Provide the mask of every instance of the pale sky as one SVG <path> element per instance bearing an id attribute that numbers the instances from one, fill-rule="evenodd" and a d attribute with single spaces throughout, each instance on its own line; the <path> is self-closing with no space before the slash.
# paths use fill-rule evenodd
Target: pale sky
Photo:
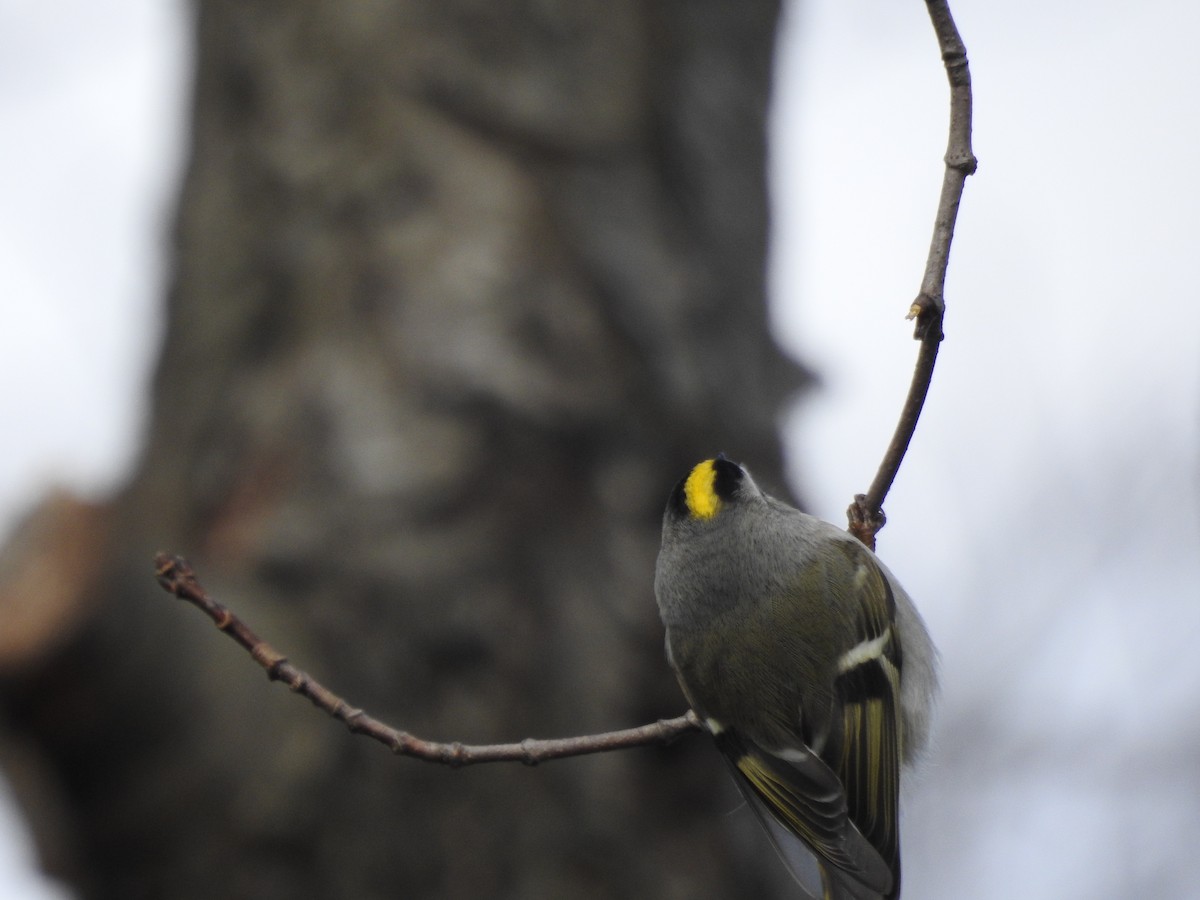
<path id="1" fill-rule="evenodd" d="M 879 537 L 879 552 L 915 596 L 942 651 L 944 690 L 937 749 L 912 797 L 905 823 L 905 895 L 921 899 L 1200 897 L 1200 714 L 1200 500 L 1200 253 L 1200 177 L 1196 173 L 1200 7 L 1184 3 L 959 2 L 952 4 L 971 59 L 976 101 L 974 145 L 981 166 L 966 188 L 948 279 L 946 339 L 918 435 L 886 507 L 891 522 Z M 839 522 L 851 495 L 866 488 L 893 426 L 916 353 L 903 314 L 919 286 L 942 170 L 949 94 L 922 4 L 879 0 L 816 0 L 793 9 L 797 37 L 784 39 L 774 147 L 776 221 L 773 284 L 777 330 L 825 378 L 825 389 L 788 420 L 797 484 L 819 514 Z"/>
<path id="2" fill-rule="evenodd" d="M 905 896 L 930 900 L 1200 897 L 1200 714 L 1200 412 L 1200 176 L 1196 172 L 1200 7 L 1177 0 L 1135 4 L 960 0 L 953 7 L 973 64 L 977 174 L 968 181 L 950 266 L 945 341 L 924 419 L 889 501 L 878 550 L 914 596 L 942 650 L 944 691 L 936 749 L 909 798 L 904 831 Z M 0 418 L 19 439 L 0 444 L 0 531 L 52 481 L 96 493 L 119 483 L 135 455 L 161 319 L 162 251 L 182 149 L 188 70 L 185 6 L 177 0 L 44 1 L 0 0 L 0 196 Z M 821 373 L 825 387 L 786 419 L 794 481 L 815 512 L 840 523 L 851 495 L 866 488 L 893 426 L 917 350 L 904 314 L 919 285 L 942 171 L 948 90 L 923 2 L 813 0 L 790 8 L 781 42 L 772 167 L 774 192 L 773 314 L 781 340 Z M 32 850 L 0 802 L 0 894 L 19 900 L 59 897 L 28 872 Z"/>

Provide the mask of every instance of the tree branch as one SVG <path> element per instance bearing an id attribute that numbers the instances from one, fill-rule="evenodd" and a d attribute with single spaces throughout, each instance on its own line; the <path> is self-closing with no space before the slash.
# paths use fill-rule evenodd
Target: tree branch
<path id="1" fill-rule="evenodd" d="M 395 753 L 455 767 L 490 762 L 517 761 L 531 765 L 554 759 L 670 742 L 681 734 L 702 728 L 699 718 L 690 710 L 682 716 L 639 727 L 599 734 L 546 740 L 528 739 L 514 743 L 486 745 L 467 745 L 459 742 L 443 743 L 424 740 L 389 726 L 347 703 L 308 674 L 294 666 L 281 654 L 260 638 L 231 610 L 208 595 L 198 581 L 192 568 L 183 558 L 160 553 L 155 558 L 157 580 L 164 590 L 194 605 L 211 618 L 218 628 L 246 650 L 272 681 L 280 681 L 335 719 L 345 724 L 352 733 L 363 734 L 386 745 Z"/>
<path id="2" fill-rule="evenodd" d="M 966 178 L 975 172 L 978 164 L 971 147 L 972 113 L 971 81 L 965 46 L 953 20 L 946 0 L 926 0 L 950 86 L 950 122 L 944 174 L 929 253 L 919 293 L 910 308 L 907 318 L 916 320 L 914 338 L 921 343 L 910 388 L 895 431 L 877 473 L 866 494 L 857 494 L 848 510 L 849 531 L 873 549 L 876 535 L 887 521 L 881 506 L 892 485 L 912 438 L 929 389 L 943 332 L 945 279 L 956 220 Z"/>
<path id="3" fill-rule="evenodd" d="M 427 741 L 390 726 L 349 705 L 257 636 L 235 613 L 208 595 L 184 558 L 160 553 L 154 558 L 159 584 L 167 591 L 199 608 L 225 633 L 246 650 L 273 681 L 281 681 L 351 730 L 387 745 L 395 753 L 455 767 L 488 762 L 518 761 L 532 766 L 547 760 L 670 742 L 684 733 L 704 728 L 695 712 L 644 726 L 600 734 L 547 740 L 527 739 L 516 743 L 476 745 Z M 945 0 L 926 0 L 951 88 L 950 131 L 945 170 L 932 241 L 919 294 L 911 306 L 907 318 L 916 320 L 914 336 L 921 344 L 910 389 L 891 442 L 868 493 L 857 495 L 848 512 L 851 533 L 873 549 L 876 535 L 886 520 L 881 507 L 910 443 L 929 388 L 943 331 L 945 277 L 957 214 L 966 178 L 976 170 L 977 162 L 971 148 L 971 84 L 966 52 Z"/>

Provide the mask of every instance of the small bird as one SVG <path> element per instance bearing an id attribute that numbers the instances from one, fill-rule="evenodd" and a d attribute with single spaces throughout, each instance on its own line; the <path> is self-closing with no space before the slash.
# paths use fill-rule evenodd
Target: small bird
<path id="1" fill-rule="evenodd" d="M 732 768 L 736 782 L 793 875 L 811 896 L 828 900 L 894 900 L 900 896 L 898 801 L 901 768 L 912 764 L 927 742 L 936 684 L 936 650 L 911 599 L 872 551 L 848 533 L 763 493 L 744 468 L 721 455 L 699 463 L 673 489 L 666 508 L 655 580 L 656 599 L 666 630 L 667 657 L 688 700 Z"/>

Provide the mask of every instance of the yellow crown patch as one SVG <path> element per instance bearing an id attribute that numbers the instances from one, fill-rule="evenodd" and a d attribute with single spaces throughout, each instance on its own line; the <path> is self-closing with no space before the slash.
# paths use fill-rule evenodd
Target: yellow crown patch
<path id="1" fill-rule="evenodd" d="M 720 509 L 722 503 L 715 491 L 715 482 L 716 474 L 714 466 L 715 460 L 709 459 L 696 465 L 687 478 L 684 487 L 686 501 L 689 512 L 696 518 L 705 519 L 712 518 Z"/>

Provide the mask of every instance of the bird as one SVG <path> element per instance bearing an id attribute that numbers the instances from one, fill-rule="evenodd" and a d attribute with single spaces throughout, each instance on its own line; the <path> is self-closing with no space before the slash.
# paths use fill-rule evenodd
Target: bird
<path id="1" fill-rule="evenodd" d="M 849 533 L 763 492 L 745 467 L 721 455 L 698 462 L 671 492 L 663 517 L 662 542 L 655 570 L 655 595 L 666 634 L 666 655 L 686 698 L 730 766 L 734 779 L 791 873 L 810 896 L 822 900 L 895 900 L 900 896 L 901 874 L 898 812 L 901 772 L 911 770 L 928 741 L 937 686 L 937 653 L 921 617 L 906 591 L 873 552 Z"/>

